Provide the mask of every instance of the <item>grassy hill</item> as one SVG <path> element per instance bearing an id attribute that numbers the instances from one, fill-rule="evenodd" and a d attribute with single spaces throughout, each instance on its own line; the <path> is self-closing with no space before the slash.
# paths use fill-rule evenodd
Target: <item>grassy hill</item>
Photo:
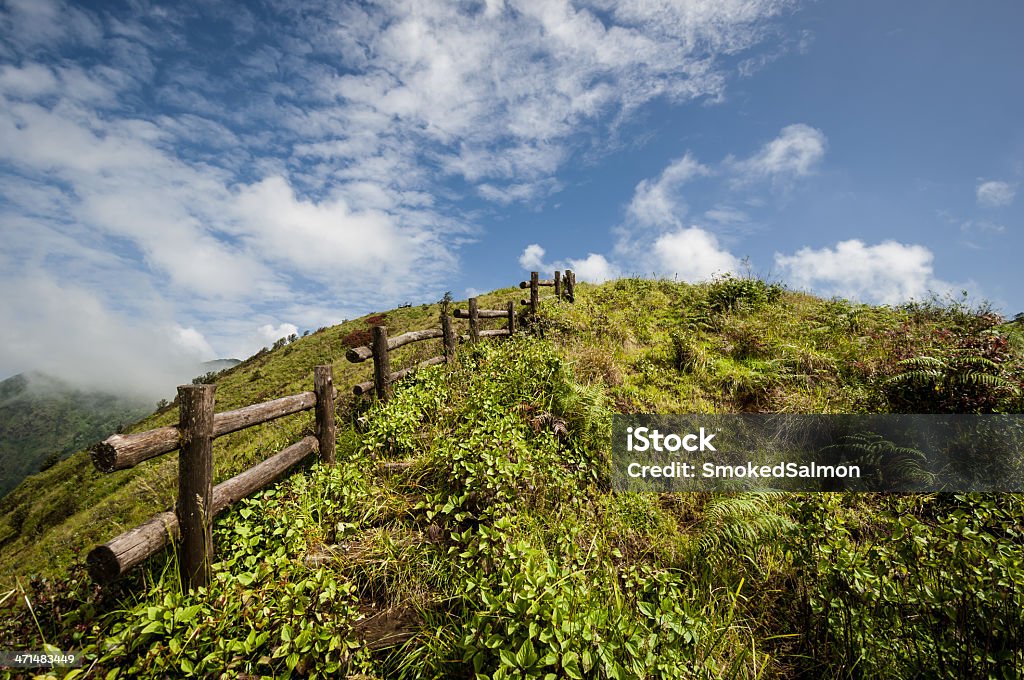
<path id="1" fill-rule="evenodd" d="M 103 392 L 79 390 L 55 378 L 37 373 L 17 375 L 0 382 L 0 499 L 26 477 L 109 435 L 119 427 L 133 423 L 152 410 L 152 404 Z"/>
<path id="2" fill-rule="evenodd" d="M 172 550 L 156 557 L 112 589 L 94 589 L 80 567 L 85 551 L 173 503 L 175 456 L 161 457 L 129 470 L 100 476 L 82 452 L 29 479 L 0 503 L 0 597 L 11 612 L 0 625 L 0 649 L 51 645 L 84 650 L 94 675 L 113 670 L 128 678 L 188 673 L 236 676 L 464 677 L 1016 677 L 1024 666 L 1024 500 L 1020 495 L 750 494 L 612 494 L 608 486 L 609 419 L 612 412 L 1022 412 L 1024 345 L 1021 329 L 982 309 L 928 303 L 889 308 L 818 299 L 753 280 L 729 279 L 702 285 L 628 279 L 578 288 L 577 304 L 545 302 L 539 324 L 544 338 L 525 337 L 464 348 L 456 365 L 429 368 L 403 382 L 388 405 L 341 398 L 337 467 L 308 466 L 219 516 L 214 529 L 219 561 L 208 592 L 181 593 Z M 251 358 L 222 375 L 217 390 L 218 411 L 312 388 L 312 366 L 332 362 L 339 392 L 369 377 L 370 366 L 344 361 L 345 347 L 365 343 L 369 326 L 382 320 L 393 333 L 434 326 L 440 307 L 428 304 L 347 322 Z M 215 481 L 225 479 L 313 431 L 308 413 L 224 437 L 215 444 Z M 398 349 L 393 370 L 438 352 L 431 342 Z M 139 431 L 176 421 L 170 407 L 132 427 Z M 508 288 L 480 297 L 485 309 L 521 296 Z"/>

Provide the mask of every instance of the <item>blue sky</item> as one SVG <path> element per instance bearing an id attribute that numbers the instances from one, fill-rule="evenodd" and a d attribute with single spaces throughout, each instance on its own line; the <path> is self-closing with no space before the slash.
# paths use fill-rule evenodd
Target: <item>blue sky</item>
<path id="1" fill-rule="evenodd" d="M 71 3 L 17 0 L 0 3 L 0 291 L 0 378 L 27 369 L 59 370 L 86 383 L 116 375 L 165 393 L 196 358 L 247 355 L 277 338 L 397 304 L 434 301 L 449 289 L 458 297 L 513 284 L 529 271 L 571 267 L 590 281 L 630 274 L 697 280 L 748 269 L 804 290 L 885 304 L 965 289 L 1010 315 L 1024 310 L 1020 257 L 1024 170 L 1024 49 L 1016 35 L 1024 21 L 1021 2 L 803 2 L 772 0 L 452 2 L 334 3 Z"/>

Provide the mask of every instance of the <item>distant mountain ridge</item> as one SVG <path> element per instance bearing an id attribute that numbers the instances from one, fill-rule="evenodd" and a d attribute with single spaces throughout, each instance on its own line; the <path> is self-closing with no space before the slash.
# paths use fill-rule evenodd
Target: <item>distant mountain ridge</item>
<path id="1" fill-rule="evenodd" d="M 204 362 L 200 364 L 200 368 L 206 371 L 220 371 L 229 369 L 241 363 L 241 360 L 233 358 L 227 358 L 225 359 L 216 359 Z"/>
<path id="2" fill-rule="evenodd" d="M 0 382 L 0 499 L 16 487 L 22 480 L 105 438 L 123 426 L 130 424 L 153 412 L 155 404 L 150 400 L 135 396 L 128 397 L 99 390 L 81 389 L 53 376 L 34 371 L 15 375 Z M 197 376 L 232 368 L 241 362 L 236 359 L 217 359 L 197 365 Z"/>

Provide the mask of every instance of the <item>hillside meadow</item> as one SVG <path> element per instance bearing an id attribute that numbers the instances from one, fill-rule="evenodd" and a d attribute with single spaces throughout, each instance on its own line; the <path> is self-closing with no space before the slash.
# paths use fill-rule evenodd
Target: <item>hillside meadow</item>
<path id="1" fill-rule="evenodd" d="M 545 301 L 530 334 L 463 347 L 456 363 L 424 369 L 400 383 L 388 404 L 350 397 L 348 386 L 370 378 L 370 363 L 349 364 L 344 349 L 368 342 L 370 325 L 382 322 L 393 334 L 436 325 L 441 303 L 397 309 L 317 331 L 255 356 L 216 376 L 218 412 L 311 389 L 314 365 L 331 363 L 339 397 L 337 466 L 310 463 L 218 516 L 214 529 L 217 558 L 210 587 L 183 593 L 171 548 L 110 587 L 93 586 L 82 566 L 88 550 L 173 504 L 177 457 L 172 453 L 125 471 L 101 475 L 83 451 L 28 479 L 0 502 L 0 600 L 8 611 L 0 622 L 0 649 L 80 650 L 86 663 L 65 677 L 199 677 L 535 678 L 1017 678 L 1024 672 L 1024 496 L 1017 494 L 615 494 L 609 483 L 610 422 L 612 413 L 1021 413 L 1024 408 L 1024 329 L 986 309 L 947 299 L 885 308 L 817 298 L 754 279 L 726 278 L 701 285 L 633 279 L 578 286 L 576 303 Z M 229 435 L 215 442 L 215 481 L 225 480 L 313 431 L 309 412 Z M 439 353 L 440 340 L 397 349 L 393 370 Z M 139 431 L 177 422 L 173 404 L 130 428 Z M 500 308 L 523 293 L 506 288 L 480 297 L 480 308 Z"/>

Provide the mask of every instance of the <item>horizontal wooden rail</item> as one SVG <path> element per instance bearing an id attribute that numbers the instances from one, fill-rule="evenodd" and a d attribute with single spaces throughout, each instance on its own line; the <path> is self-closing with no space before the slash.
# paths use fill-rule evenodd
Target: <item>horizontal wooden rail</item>
<path id="1" fill-rule="evenodd" d="M 171 540 L 177 539 L 180 529 L 177 516 L 172 510 L 159 514 L 142 524 L 93 549 L 87 557 L 87 567 L 92 578 L 101 583 L 108 583 L 157 552 Z M 217 485 L 213 489 L 211 515 L 215 515 L 236 502 L 276 480 L 288 469 L 318 449 L 317 437 L 308 436 L 244 472 Z"/>
<path id="2" fill-rule="evenodd" d="M 90 448 L 90 452 L 95 467 L 103 473 L 132 467 L 146 460 L 178 449 L 180 445 L 180 431 L 178 426 L 167 426 L 144 432 L 124 435 L 116 434 Z M 314 408 L 316 404 L 316 393 L 309 391 L 221 413 L 214 415 L 213 434 L 215 438 L 289 415 Z"/>
<path id="3" fill-rule="evenodd" d="M 411 343 L 431 339 L 443 337 L 443 331 L 440 327 L 416 331 L 411 331 L 388 339 L 388 350 L 390 351 Z M 373 357 L 372 347 L 368 346 L 362 346 L 360 347 L 350 348 L 346 353 L 346 358 L 353 363 L 357 363 L 365 361 Z"/>
<path id="4" fill-rule="evenodd" d="M 85 560 L 91 577 L 99 583 L 109 583 L 165 546 L 170 541 L 178 538 L 179 528 L 177 515 L 172 511 L 163 512 L 114 539 L 92 549 Z M 246 471 L 218 484 L 213 487 L 213 515 L 257 491 L 282 475 L 286 470 L 317 450 L 316 437 L 308 436 Z"/>
<path id="5" fill-rule="evenodd" d="M 414 366 L 396 372 L 390 373 L 388 382 L 392 383 L 405 377 L 415 370 L 421 369 L 426 367 L 445 363 L 445 356 L 436 356 L 421 362 Z M 370 393 L 375 390 L 374 381 L 370 380 L 358 384 L 353 387 L 353 392 L 356 396 Z M 463 336 L 464 339 L 469 336 Z"/>
<path id="6" fill-rule="evenodd" d="M 555 280 L 538 280 L 536 285 L 541 286 L 547 286 L 551 287 L 555 286 Z M 518 286 L 522 289 L 526 289 L 531 287 L 531 282 L 527 281 L 521 281 Z"/>
<path id="7" fill-rule="evenodd" d="M 505 318 L 507 315 L 507 310 L 482 309 L 477 311 L 477 316 L 480 318 Z M 466 319 L 470 318 L 470 310 L 454 309 L 454 318 Z"/>
<path id="8" fill-rule="evenodd" d="M 479 331 L 479 338 L 500 337 L 511 335 L 508 329 L 503 328 L 501 329 L 491 329 Z M 462 335 L 458 338 L 463 342 L 468 342 L 471 336 L 467 335 Z"/>

